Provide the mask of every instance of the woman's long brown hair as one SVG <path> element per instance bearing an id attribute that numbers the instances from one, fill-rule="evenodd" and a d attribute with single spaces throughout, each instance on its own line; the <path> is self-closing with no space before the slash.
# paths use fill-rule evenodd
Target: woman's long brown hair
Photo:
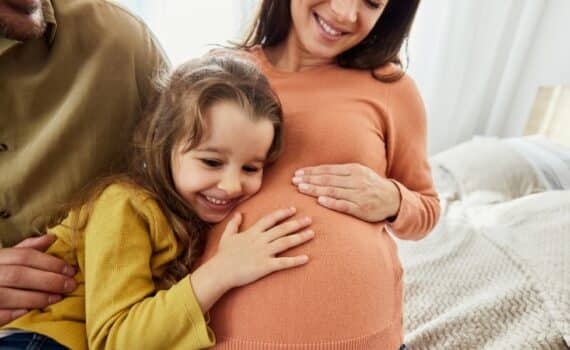
<path id="1" fill-rule="evenodd" d="M 355 69 L 370 70 L 376 79 L 386 82 L 398 81 L 404 74 L 403 66 L 400 56 L 401 48 L 409 34 L 420 0 L 389 0 L 381 16 L 367 37 L 357 45 L 336 57 L 337 64 L 342 67 Z M 265 47 L 273 47 L 279 45 L 288 37 L 292 24 L 292 19 L 290 9 L 292 0 L 262 0 L 257 13 L 244 40 L 236 45 L 239 48 L 250 48 L 256 45 L 261 45 Z M 390 63 L 395 64 L 401 68 L 398 72 L 385 75 L 378 75 L 375 70 Z"/>
<path id="2" fill-rule="evenodd" d="M 72 211 L 71 227 L 75 236 L 85 227 L 95 201 L 105 188 L 114 183 L 128 184 L 143 191 L 157 202 L 170 223 L 181 249 L 178 258 L 171 263 L 157 282 L 157 287 L 161 289 L 168 288 L 188 274 L 194 261 L 202 254 L 209 225 L 202 221 L 175 189 L 171 169 L 171 158 L 174 147 L 184 143 L 187 151 L 197 146 L 204 136 L 208 109 L 214 104 L 221 101 L 231 101 L 237 103 L 252 120 L 270 120 L 274 127 L 274 138 L 267 155 L 267 163 L 274 161 L 282 149 L 282 111 L 278 100 L 267 80 L 253 64 L 228 53 L 207 54 L 204 58 L 192 60 L 182 65 L 166 78 L 157 80 L 157 97 L 151 102 L 145 117 L 135 132 L 129 170 L 125 173 L 116 174 L 97 181 L 76 204 L 70 207 L 81 210 Z"/>

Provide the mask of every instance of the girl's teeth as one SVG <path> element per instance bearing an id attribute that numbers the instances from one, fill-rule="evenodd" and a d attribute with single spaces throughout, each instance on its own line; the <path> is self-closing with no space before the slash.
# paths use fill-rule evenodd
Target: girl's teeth
<path id="1" fill-rule="evenodd" d="M 224 205 L 228 203 L 228 201 L 221 200 L 213 197 L 205 196 L 208 201 L 214 204 L 219 205 Z"/>
<path id="2" fill-rule="evenodd" d="M 335 30 L 326 23 L 319 17 L 318 16 L 318 20 L 322 28 L 329 34 L 335 36 L 340 36 L 342 33 L 338 31 Z"/>

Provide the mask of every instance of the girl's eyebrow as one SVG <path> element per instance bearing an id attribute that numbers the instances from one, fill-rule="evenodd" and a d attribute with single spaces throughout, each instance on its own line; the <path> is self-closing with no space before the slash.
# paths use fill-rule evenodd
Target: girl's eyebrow
<path id="1" fill-rule="evenodd" d="M 213 147 L 209 146 L 210 147 L 203 147 L 205 148 L 197 147 L 196 149 L 197 151 L 206 152 L 220 153 L 224 154 L 231 153 L 229 150 L 222 148 Z"/>
<path id="2" fill-rule="evenodd" d="M 210 146 L 208 147 L 202 148 L 198 147 L 197 146 L 196 151 L 203 152 L 209 152 L 223 154 L 231 154 L 230 150 L 223 148 L 219 148 Z M 262 157 L 256 157 L 251 161 L 265 163 L 266 159 L 266 155 Z"/>

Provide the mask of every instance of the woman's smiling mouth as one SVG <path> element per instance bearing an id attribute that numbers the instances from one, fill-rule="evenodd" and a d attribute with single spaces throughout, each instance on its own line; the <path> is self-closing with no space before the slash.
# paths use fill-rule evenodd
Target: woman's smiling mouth
<path id="1" fill-rule="evenodd" d="M 321 17 L 316 13 L 312 13 L 318 25 L 322 30 L 327 38 L 334 39 L 336 39 L 346 33 L 334 27 L 329 23 L 327 22 Z"/>

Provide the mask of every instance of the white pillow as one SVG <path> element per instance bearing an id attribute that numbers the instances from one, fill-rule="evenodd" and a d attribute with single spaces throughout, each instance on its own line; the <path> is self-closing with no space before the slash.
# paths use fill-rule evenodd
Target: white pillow
<path id="1" fill-rule="evenodd" d="M 483 197 L 494 202 L 501 202 L 545 190 L 546 186 L 526 159 L 506 143 L 499 139 L 487 137 L 476 137 L 471 140 L 455 146 L 431 157 L 430 162 L 433 168 L 440 167 L 452 175 L 457 185 L 457 197 L 464 200 L 471 196 L 481 197 L 479 193 L 486 193 Z"/>
<path id="2" fill-rule="evenodd" d="M 539 135 L 507 139 L 504 142 L 526 159 L 536 172 L 543 183 L 551 190 L 566 190 L 570 189 L 570 148 L 557 144 Z"/>
<path id="3" fill-rule="evenodd" d="M 443 167 L 438 164 L 434 162 L 430 158 L 430 163 L 435 190 L 436 190 L 439 196 L 440 200 L 446 200 L 451 201 L 459 199 L 459 187 L 455 178 L 450 172 Z"/>

